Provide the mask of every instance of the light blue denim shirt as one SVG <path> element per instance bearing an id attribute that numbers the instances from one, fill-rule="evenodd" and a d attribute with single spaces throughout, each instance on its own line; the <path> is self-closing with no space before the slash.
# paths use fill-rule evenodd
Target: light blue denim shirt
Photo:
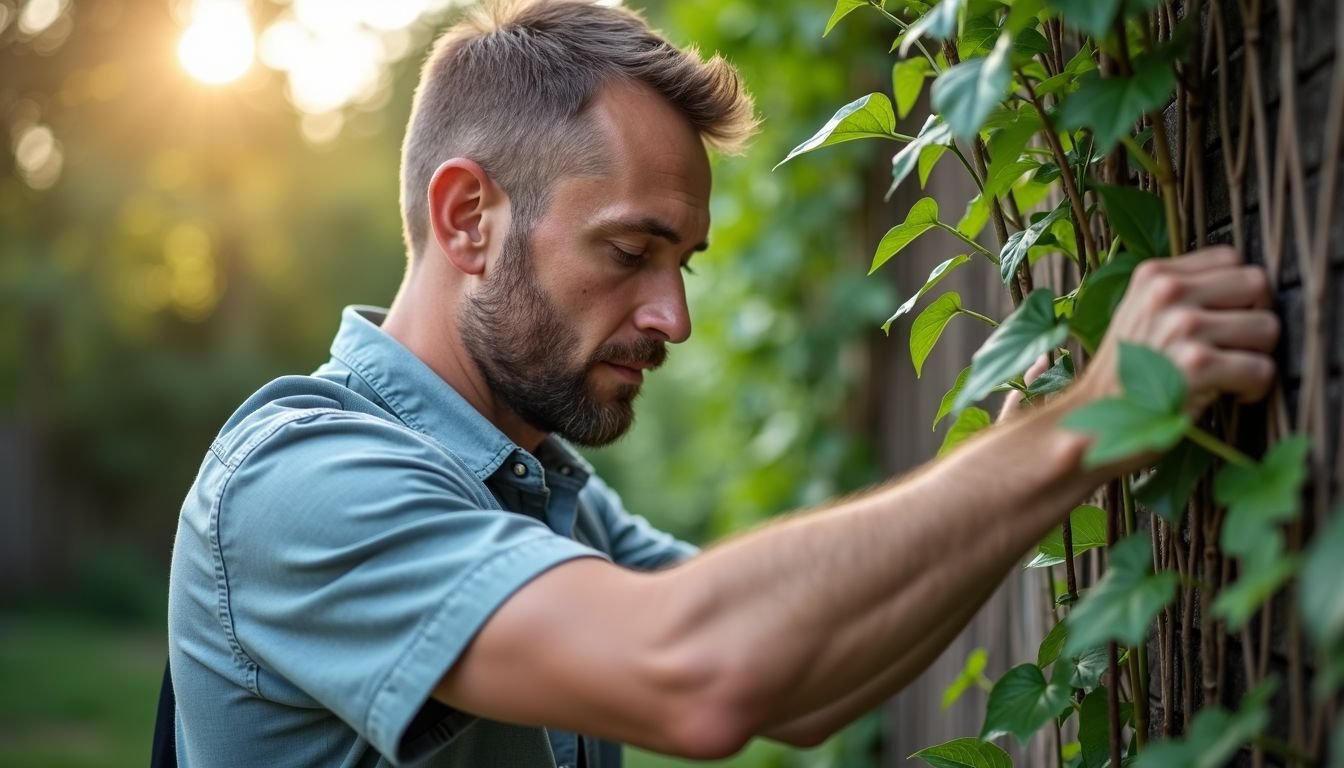
<path id="1" fill-rule="evenodd" d="M 176 692 L 178 763 L 186 768 L 221 766 L 575 766 L 581 736 L 476 718 L 430 699 L 431 690 L 494 611 L 527 581 L 563 561 L 600 556 L 628 568 L 651 569 L 689 557 L 696 551 L 626 512 L 617 497 L 570 448 L 550 437 L 532 454 L 511 442 L 415 356 L 378 328 L 383 311 L 352 307 L 345 310 L 328 362 L 311 376 L 287 376 L 271 382 L 242 404 L 212 444 L 182 508 L 173 554 L 169 598 L 170 667 Z M 581 737 L 589 768 L 618 767 L 620 747 Z M 550 652 L 540 637 L 535 652 Z"/>

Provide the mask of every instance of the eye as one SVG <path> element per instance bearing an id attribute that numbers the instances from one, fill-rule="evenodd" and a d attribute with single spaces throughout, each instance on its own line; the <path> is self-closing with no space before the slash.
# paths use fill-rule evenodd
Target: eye
<path id="1" fill-rule="evenodd" d="M 616 261 L 624 266 L 636 266 L 642 262 L 645 254 L 639 253 L 633 253 L 625 250 L 614 244 L 609 244 L 614 258 Z"/>

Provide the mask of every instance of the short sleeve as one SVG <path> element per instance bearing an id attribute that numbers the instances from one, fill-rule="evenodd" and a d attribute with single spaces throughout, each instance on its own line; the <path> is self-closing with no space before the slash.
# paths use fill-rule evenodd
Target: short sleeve
<path id="1" fill-rule="evenodd" d="M 625 508 L 618 494 L 595 475 L 589 479 L 582 493 L 584 503 L 592 505 L 608 535 L 612 560 L 618 564 L 631 569 L 649 571 L 674 564 L 698 554 L 698 548 L 655 528 L 643 517 L 629 513 Z"/>
<path id="2" fill-rule="evenodd" d="M 291 420 L 267 436 L 242 457 L 222 493 L 214 544 L 223 573 L 223 596 L 238 650 L 266 673 L 257 675 L 255 694 L 278 699 L 308 697 L 335 713 L 390 760 L 399 763 L 424 756 L 402 741 L 437 683 L 494 611 L 518 589 L 547 569 L 572 558 L 604 555 L 555 533 L 534 518 L 498 509 L 484 488 L 452 456 L 421 435 L 399 425 L 363 415 L 333 412 Z"/>

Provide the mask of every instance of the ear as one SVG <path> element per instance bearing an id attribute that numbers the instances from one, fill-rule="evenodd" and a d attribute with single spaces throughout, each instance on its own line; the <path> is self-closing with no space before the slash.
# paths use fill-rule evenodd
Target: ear
<path id="1" fill-rule="evenodd" d="M 499 239 L 504 234 L 503 223 L 507 223 L 507 199 L 478 164 L 465 158 L 454 158 L 441 163 L 431 178 L 427 192 L 430 230 L 440 249 L 452 264 L 464 273 L 478 275 L 484 272 L 487 255 L 494 239 Z"/>

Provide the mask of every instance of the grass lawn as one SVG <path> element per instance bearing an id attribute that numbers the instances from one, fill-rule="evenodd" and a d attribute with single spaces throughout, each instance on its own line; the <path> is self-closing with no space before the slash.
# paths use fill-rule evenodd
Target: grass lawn
<path id="1" fill-rule="evenodd" d="M 77 617 L 0 615 L 0 740 L 0 766 L 7 768 L 92 768 L 148 765 L 154 720 L 166 646 L 161 632 L 112 626 Z"/>

